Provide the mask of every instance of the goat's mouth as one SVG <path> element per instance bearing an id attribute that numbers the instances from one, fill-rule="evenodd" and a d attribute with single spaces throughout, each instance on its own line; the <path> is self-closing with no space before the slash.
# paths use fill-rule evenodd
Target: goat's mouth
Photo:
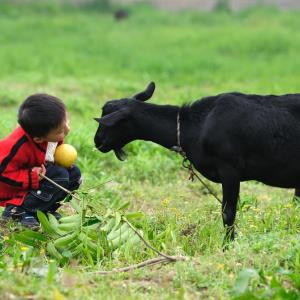
<path id="1" fill-rule="evenodd" d="M 103 148 L 102 150 L 103 145 L 102 144 L 98 145 L 96 144 L 95 146 L 97 150 L 101 151 L 102 152 L 103 152 Z"/>
<path id="2" fill-rule="evenodd" d="M 117 149 L 114 149 L 114 152 L 116 156 L 120 161 L 124 161 L 127 157 L 127 156 L 123 149 L 121 148 Z"/>
<path id="3" fill-rule="evenodd" d="M 100 151 L 101 152 L 106 153 L 110 151 L 111 150 L 113 150 L 116 156 L 120 161 L 124 161 L 127 157 L 127 155 L 123 149 L 122 148 L 118 148 L 114 149 L 107 147 L 102 143 L 99 143 L 95 144 L 96 149 Z"/>

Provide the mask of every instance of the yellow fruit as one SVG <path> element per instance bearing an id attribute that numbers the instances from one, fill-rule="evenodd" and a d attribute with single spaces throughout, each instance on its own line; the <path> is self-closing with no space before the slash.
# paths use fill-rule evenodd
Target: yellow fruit
<path id="1" fill-rule="evenodd" d="M 56 163 L 61 166 L 68 168 L 70 168 L 77 158 L 77 152 L 75 148 L 72 145 L 68 144 L 60 144 L 56 149 L 54 156 L 55 163 Z"/>

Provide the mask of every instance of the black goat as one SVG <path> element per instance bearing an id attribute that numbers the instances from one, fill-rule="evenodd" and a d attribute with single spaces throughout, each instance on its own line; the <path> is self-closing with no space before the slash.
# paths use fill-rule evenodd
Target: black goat
<path id="1" fill-rule="evenodd" d="M 211 181 L 221 183 L 223 192 L 222 209 L 223 222 L 227 229 L 226 237 L 231 239 L 235 238 L 233 226 L 236 214 L 236 209 L 241 181 L 256 180 L 272 186 L 284 188 L 296 188 L 295 195 L 300 196 L 300 130 L 300 94 L 290 94 L 279 96 L 271 95 L 265 96 L 236 93 L 227 93 L 204 98 L 191 104 L 180 107 L 171 105 L 157 105 L 144 102 L 152 97 L 155 87 L 154 83 L 150 83 L 146 90 L 130 98 L 108 101 L 103 108 L 102 117 L 94 119 L 100 124 L 94 139 L 96 147 L 102 152 L 113 150 L 118 158 L 122 160 L 124 154 L 122 147 L 134 140 L 139 139 L 155 142 L 169 149 L 175 146 L 181 146 L 187 157 L 198 171 Z"/>

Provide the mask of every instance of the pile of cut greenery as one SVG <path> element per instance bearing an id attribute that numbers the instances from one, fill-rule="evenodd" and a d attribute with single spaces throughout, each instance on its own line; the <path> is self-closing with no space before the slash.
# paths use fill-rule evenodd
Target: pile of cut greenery
<path id="1" fill-rule="evenodd" d="M 27 229 L 14 234 L 14 239 L 27 246 L 44 248 L 49 256 L 55 259 L 62 265 L 68 263 L 71 259 L 75 259 L 81 262 L 87 262 L 92 265 L 106 258 L 110 259 L 116 257 L 123 252 L 139 249 L 143 244 L 140 238 L 132 228 L 135 228 L 143 217 L 142 212 L 124 212 L 129 205 L 129 202 L 114 201 L 109 208 L 104 207 L 100 212 L 90 205 L 84 204 L 84 201 L 79 202 L 73 198 L 69 203 L 74 210 L 75 214 L 64 216 L 58 220 L 50 213 L 37 212 L 37 216 L 41 224 L 41 229 L 38 231 Z M 143 232 L 139 229 L 136 229 L 142 236 Z"/>

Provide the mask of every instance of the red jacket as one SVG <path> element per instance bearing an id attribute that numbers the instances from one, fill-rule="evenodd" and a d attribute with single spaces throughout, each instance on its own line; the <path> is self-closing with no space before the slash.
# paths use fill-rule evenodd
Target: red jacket
<path id="1" fill-rule="evenodd" d="M 46 142 L 39 144 L 35 143 L 29 135 L 20 127 L 18 127 L 7 137 L 0 141 L 0 206 L 5 206 L 8 204 L 21 205 L 29 190 L 38 189 L 39 185 L 38 174 L 32 171 L 32 167 L 40 166 L 45 163 L 45 156 L 48 142 Z"/>

